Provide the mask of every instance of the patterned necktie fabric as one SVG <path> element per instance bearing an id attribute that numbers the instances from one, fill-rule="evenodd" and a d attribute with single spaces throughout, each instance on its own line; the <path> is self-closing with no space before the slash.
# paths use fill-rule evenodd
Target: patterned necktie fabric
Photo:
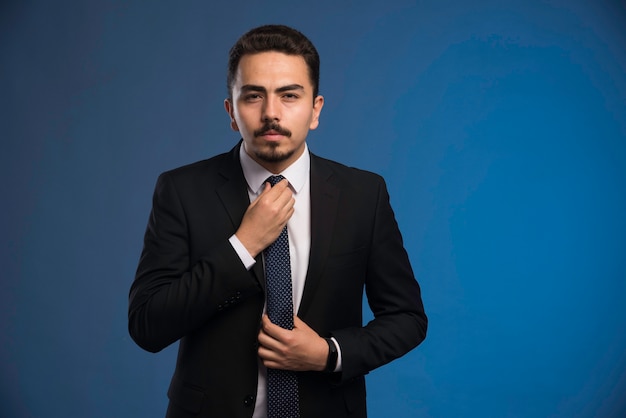
<path id="1" fill-rule="evenodd" d="M 290 330 L 294 328 L 291 271 L 287 227 L 285 226 L 276 241 L 264 250 L 267 296 L 267 313 L 270 320 L 275 324 Z M 299 405 L 297 376 L 295 372 L 275 369 L 267 369 L 267 394 L 268 418 L 299 418 Z M 267 181 L 273 186 L 283 179 L 282 175 L 268 177 Z"/>

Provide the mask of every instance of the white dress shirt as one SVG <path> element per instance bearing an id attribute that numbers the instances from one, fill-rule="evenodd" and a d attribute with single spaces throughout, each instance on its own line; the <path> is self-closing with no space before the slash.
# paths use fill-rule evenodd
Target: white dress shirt
<path id="1" fill-rule="evenodd" d="M 293 214 L 287 224 L 289 244 L 292 284 L 294 315 L 298 310 L 303 291 L 309 258 L 310 246 L 310 156 L 306 148 L 301 157 L 281 173 L 289 182 L 295 201 Z M 246 153 L 242 144 L 240 148 L 240 158 L 243 171 L 248 187 L 248 194 L 251 202 L 255 200 L 265 187 L 265 183 L 270 176 L 274 175 L 256 162 Z M 255 264 L 255 260 L 248 252 L 234 234 L 229 240 L 248 270 Z"/>
<path id="2" fill-rule="evenodd" d="M 280 174 L 288 180 L 295 200 L 294 212 L 287 224 L 289 243 L 294 313 L 295 316 L 299 308 L 303 293 L 309 260 L 311 242 L 310 189 L 310 155 L 306 143 L 305 150 L 300 157 Z M 248 194 L 251 202 L 257 198 L 264 188 L 265 183 L 269 176 L 275 175 L 264 168 L 251 158 L 245 151 L 242 143 L 239 154 L 243 173 L 248 186 Z M 266 400 L 266 368 L 259 360 L 259 374 L 255 409 L 253 418 L 262 418 L 266 416 L 267 409 Z M 229 240 L 231 244 L 248 270 L 252 268 L 256 262 L 236 236 L 234 234 Z M 341 354 L 339 345 L 333 337 L 339 355 L 335 371 L 341 370 Z"/>

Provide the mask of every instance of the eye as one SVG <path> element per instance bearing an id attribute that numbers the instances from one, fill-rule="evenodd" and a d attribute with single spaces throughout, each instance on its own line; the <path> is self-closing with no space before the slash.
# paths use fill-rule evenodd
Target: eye
<path id="1" fill-rule="evenodd" d="M 243 97 L 244 101 L 249 102 L 253 102 L 258 101 L 262 99 L 262 97 L 260 94 L 256 93 L 249 93 L 251 94 L 247 94 Z"/>
<path id="2" fill-rule="evenodd" d="M 284 94 L 283 94 L 282 98 L 287 101 L 294 101 L 298 99 L 300 97 L 296 94 L 294 93 L 286 93 Z"/>

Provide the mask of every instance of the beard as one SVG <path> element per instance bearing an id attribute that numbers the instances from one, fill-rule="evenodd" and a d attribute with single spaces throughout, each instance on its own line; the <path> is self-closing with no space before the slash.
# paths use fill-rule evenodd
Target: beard
<path id="1" fill-rule="evenodd" d="M 295 151 L 294 149 L 283 151 L 282 152 L 278 150 L 279 144 L 268 144 L 266 149 L 258 149 L 254 150 L 254 155 L 260 160 L 269 163 L 274 163 L 281 162 L 287 160 L 294 155 Z"/>
<path id="2" fill-rule="evenodd" d="M 269 163 L 275 163 L 287 160 L 295 153 L 295 149 L 288 150 L 282 152 L 278 149 L 280 144 L 270 143 L 261 149 L 254 150 L 255 156 L 260 160 Z M 265 124 L 262 128 L 255 131 L 253 136 L 257 137 L 263 135 L 269 131 L 274 131 L 289 138 L 291 137 L 292 133 L 287 129 L 274 122 Z"/>

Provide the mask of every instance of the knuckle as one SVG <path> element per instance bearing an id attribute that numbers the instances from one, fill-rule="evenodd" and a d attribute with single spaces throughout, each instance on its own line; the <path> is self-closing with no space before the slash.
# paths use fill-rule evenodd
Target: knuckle
<path id="1" fill-rule="evenodd" d="M 267 334 L 269 333 L 270 325 L 271 323 L 268 321 L 263 321 L 262 325 L 261 329 L 262 327 L 263 332 Z"/>

